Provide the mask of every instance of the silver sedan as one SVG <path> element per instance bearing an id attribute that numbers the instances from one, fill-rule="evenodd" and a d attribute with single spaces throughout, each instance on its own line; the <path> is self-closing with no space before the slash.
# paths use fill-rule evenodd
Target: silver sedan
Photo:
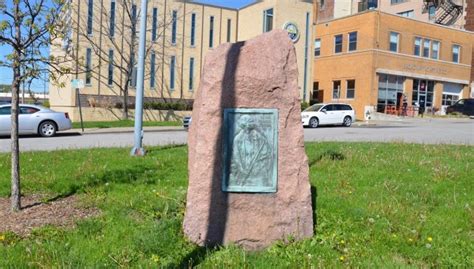
<path id="1" fill-rule="evenodd" d="M 44 137 L 51 137 L 55 135 L 57 131 L 61 131 L 71 129 L 72 125 L 68 113 L 56 112 L 50 109 L 41 106 L 21 104 L 19 111 L 19 134 L 37 134 Z M 11 104 L 6 105 L 0 105 L 0 135 L 10 135 L 11 131 Z"/>

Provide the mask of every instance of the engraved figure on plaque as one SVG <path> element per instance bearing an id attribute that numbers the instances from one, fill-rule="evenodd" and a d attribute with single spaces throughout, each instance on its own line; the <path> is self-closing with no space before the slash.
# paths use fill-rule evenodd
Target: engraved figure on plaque
<path id="1" fill-rule="evenodd" d="M 278 119 L 278 111 L 273 109 L 225 109 L 224 114 L 224 174 L 222 187 L 223 191 L 232 192 L 276 192 L 277 172 L 277 161 L 278 129 L 277 125 Z"/>

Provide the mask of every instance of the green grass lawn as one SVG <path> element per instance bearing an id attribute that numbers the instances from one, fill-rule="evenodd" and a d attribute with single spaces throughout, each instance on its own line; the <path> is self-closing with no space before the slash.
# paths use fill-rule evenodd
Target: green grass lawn
<path id="1" fill-rule="evenodd" d="M 134 121 L 130 120 L 119 120 L 117 121 L 106 121 L 88 122 L 84 122 L 84 128 L 106 128 L 127 127 L 133 127 L 134 125 Z M 182 122 L 180 121 L 144 121 L 142 126 L 182 126 Z M 81 128 L 81 123 L 79 122 L 73 122 L 72 125 L 73 128 Z"/>
<path id="2" fill-rule="evenodd" d="M 129 157 L 129 149 L 102 149 L 28 153 L 22 154 L 23 192 L 28 193 L 42 193 L 51 196 L 77 194 L 84 206 L 93 206 L 102 209 L 102 216 L 80 221 L 75 229 L 48 227 L 36 229 L 30 237 L 21 239 L 9 232 L 0 244 L 0 268 L 11 267 L 161 267 L 172 268 L 198 264 L 202 268 L 323 268 L 346 267 L 381 268 L 419 267 L 474 268 L 474 237 L 473 184 L 474 148 L 465 146 L 364 143 L 312 143 L 305 146 L 310 162 L 311 183 L 317 190 L 315 210 L 317 218 L 314 237 L 300 242 L 278 243 L 261 252 L 250 253 L 233 246 L 210 249 L 200 248 L 186 241 L 181 228 L 184 212 L 187 177 L 187 147 L 150 148 L 145 158 Z M 0 197 L 9 195 L 9 156 L 4 154 L 0 156 Z"/>

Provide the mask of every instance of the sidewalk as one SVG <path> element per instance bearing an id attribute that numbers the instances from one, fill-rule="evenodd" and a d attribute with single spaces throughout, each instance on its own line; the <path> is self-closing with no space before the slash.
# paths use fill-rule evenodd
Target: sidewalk
<path id="1" fill-rule="evenodd" d="M 62 134 L 71 133 L 81 133 L 85 135 L 90 134 L 100 134 L 123 133 L 133 133 L 134 131 L 134 127 L 120 127 L 116 128 L 85 128 L 83 133 L 82 129 L 78 128 L 65 131 L 61 132 Z M 186 131 L 186 129 L 181 126 L 157 126 L 153 127 L 143 127 L 144 132 L 169 132 L 182 131 Z"/>

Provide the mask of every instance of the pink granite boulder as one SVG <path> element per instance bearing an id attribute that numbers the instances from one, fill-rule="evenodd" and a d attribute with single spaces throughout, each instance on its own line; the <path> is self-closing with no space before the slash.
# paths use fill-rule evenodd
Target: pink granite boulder
<path id="1" fill-rule="evenodd" d="M 189 183 L 184 224 L 184 232 L 190 240 L 200 245 L 217 245 L 236 244 L 248 250 L 257 250 L 268 246 L 277 240 L 284 240 L 290 237 L 300 239 L 311 237 L 313 233 L 313 217 L 311 193 L 308 171 L 308 163 L 304 147 L 303 130 L 300 113 L 300 98 L 297 81 L 298 73 L 295 49 L 286 32 L 281 30 L 276 30 L 247 41 L 234 44 L 224 44 L 208 53 L 205 62 L 200 85 L 194 104 L 193 121 L 189 133 Z M 226 193 L 221 190 L 223 167 L 223 147 L 222 138 L 223 112 L 225 108 L 270 108 L 279 110 L 278 126 L 278 176 L 276 193 Z"/>

